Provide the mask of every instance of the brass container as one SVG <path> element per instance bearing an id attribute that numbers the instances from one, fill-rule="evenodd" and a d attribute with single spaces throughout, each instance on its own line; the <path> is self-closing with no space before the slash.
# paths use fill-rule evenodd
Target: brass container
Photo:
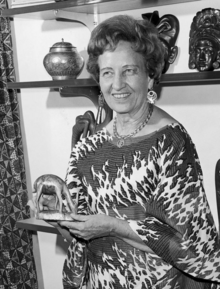
<path id="1" fill-rule="evenodd" d="M 46 70 L 50 76 L 52 76 L 53 80 L 58 80 L 75 79 L 78 77 L 82 70 L 84 66 L 84 61 L 83 57 L 79 54 L 76 48 L 77 47 L 72 46 L 72 44 L 68 42 L 64 42 L 62 38 L 62 42 L 55 43 L 50 49 L 49 53 L 44 57 L 43 63 Z"/>

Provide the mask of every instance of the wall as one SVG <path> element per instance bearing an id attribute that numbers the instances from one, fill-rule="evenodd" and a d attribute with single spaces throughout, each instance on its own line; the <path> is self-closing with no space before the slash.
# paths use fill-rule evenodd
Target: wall
<path id="1" fill-rule="evenodd" d="M 75 117 L 89 109 L 95 112 L 95 108 L 89 100 L 83 97 L 69 98 L 61 98 L 59 93 L 46 88 L 38 89 L 22 89 L 19 96 L 26 163 L 27 178 L 30 197 L 33 183 L 38 176 L 47 173 L 52 173 L 64 178 L 70 152 L 71 130 L 75 122 Z M 220 156 L 219 150 L 220 136 L 219 132 L 220 114 L 220 102 L 219 95 L 220 85 L 188 86 L 162 88 L 158 105 L 178 119 L 187 129 L 195 142 L 204 172 L 204 182 L 208 198 L 216 223 L 218 223 L 215 196 L 214 175 L 215 165 Z M 49 52 L 49 48 L 56 42 L 60 42 L 62 38 L 76 46 L 79 52 L 87 59 L 86 48 L 91 32 L 82 24 L 58 22 L 54 20 L 32 20 L 23 16 L 16 18 L 13 22 L 13 42 L 15 53 L 15 61 L 17 73 L 17 81 L 29 81 L 52 80 L 43 67 L 43 58 Z M 62 289 L 61 274 L 66 248 L 61 237 L 51 234 L 38 232 L 34 239 L 36 259 L 38 270 L 40 289 Z M 160 15 L 173 14 L 177 16 L 180 22 L 180 33 L 177 43 L 179 50 L 178 58 L 168 72 L 193 72 L 188 67 L 188 44 L 190 25 L 196 12 L 208 7 L 220 9 L 219 0 L 205 0 L 194 2 L 161 7 L 122 12 L 126 14 L 130 14 L 137 18 L 141 18 L 141 14 L 158 10 Z M 111 14 L 99 15 L 99 22 L 113 15 Z M 88 78 L 85 68 L 79 78 Z"/>

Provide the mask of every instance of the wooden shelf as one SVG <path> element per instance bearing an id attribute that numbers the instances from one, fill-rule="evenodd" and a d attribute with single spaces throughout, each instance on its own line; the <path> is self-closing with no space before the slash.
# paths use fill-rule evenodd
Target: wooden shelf
<path id="1" fill-rule="evenodd" d="M 60 2 L 51 1 L 51 3 L 39 4 L 39 1 L 26 3 L 16 4 L 16 6 L 22 6 L 16 8 L 6 9 L 2 10 L 2 14 L 1 16 L 5 17 L 9 17 L 21 14 L 31 13 L 51 10 L 68 9 L 68 11 L 73 11 L 78 13 L 91 14 L 98 14 L 114 12 L 128 10 L 141 9 L 151 7 L 167 5 L 171 5 L 180 3 L 201 1 L 203 0 L 193 0 L 195 1 L 189 0 L 69 0 L 67 1 L 58 1 Z M 15 7 L 15 4 L 12 5 Z"/>
<path id="2" fill-rule="evenodd" d="M 163 87 L 170 86 L 180 86 L 199 85 L 216 84 L 220 84 L 220 69 L 219 71 L 209 72 L 210 71 L 200 72 L 180 73 L 175 73 L 162 75 L 161 80 L 159 85 Z"/>
<path id="3" fill-rule="evenodd" d="M 60 80 L 40 81 L 20 82 L 9 82 L 7 83 L 7 87 L 12 89 L 35 88 L 53 88 L 72 87 L 76 87 L 74 88 L 83 87 L 97 87 L 97 83 L 92 79 L 70 79 L 68 80 Z"/>
<path id="4" fill-rule="evenodd" d="M 58 230 L 57 229 L 46 222 L 42 220 L 38 220 L 34 218 L 30 218 L 30 219 L 21 220 L 16 223 L 18 228 L 34 231 L 39 231 L 43 232 L 56 234 L 60 234 Z"/>
<path id="5" fill-rule="evenodd" d="M 75 90 L 79 89 L 84 88 L 89 91 L 89 90 L 93 90 L 97 92 L 98 86 L 96 82 L 92 79 L 72 79 L 68 80 L 64 80 L 54 81 L 55 80 L 47 81 L 41 81 L 19 82 L 7 82 L 7 89 L 13 89 L 36 88 L 60 88 L 62 91 L 62 93 L 68 92 L 66 96 L 71 96 L 70 92 L 72 91 L 75 95 Z M 163 87 L 166 86 L 177 86 L 192 85 L 215 84 L 220 84 L 220 70 L 213 72 L 203 72 L 181 73 L 174 73 L 162 75 L 161 80 L 159 85 Z"/>
<path id="6" fill-rule="evenodd" d="M 8 82 L 7 84 L 7 88 L 10 89 L 14 89 L 35 88 L 51 88 L 59 91 L 61 96 L 64 97 L 77 97 L 82 96 L 86 97 L 91 100 L 96 107 L 98 107 L 98 95 L 100 94 L 100 90 L 97 84 L 94 80 L 90 79 L 71 79 L 69 80 L 65 80 L 53 81 L 55 80 L 47 81 L 42 81 L 20 82 Z"/>

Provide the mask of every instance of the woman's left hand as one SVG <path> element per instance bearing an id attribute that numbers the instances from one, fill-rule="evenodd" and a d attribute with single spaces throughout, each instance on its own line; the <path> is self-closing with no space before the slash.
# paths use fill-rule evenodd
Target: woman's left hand
<path id="1" fill-rule="evenodd" d="M 89 215 L 82 215 L 70 214 L 74 221 L 60 221 L 59 224 L 61 227 L 65 227 L 68 228 L 71 233 L 72 234 L 79 238 L 81 238 L 87 240 L 105 236 L 109 236 L 112 230 L 115 218 L 103 214 Z"/>

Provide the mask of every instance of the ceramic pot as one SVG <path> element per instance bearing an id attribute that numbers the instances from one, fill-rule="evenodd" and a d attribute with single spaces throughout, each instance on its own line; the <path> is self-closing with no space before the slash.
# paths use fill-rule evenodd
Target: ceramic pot
<path id="1" fill-rule="evenodd" d="M 62 42 L 55 43 L 50 49 L 49 53 L 44 57 L 43 63 L 45 68 L 48 73 L 48 74 L 52 76 L 53 80 L 59 80 L 74 79 L 78 77 L 78 76 L 81 72 L 84 66 L 84 61 L 83 57 L 79 54 L 76 48 L 77 47 L 72 46 L 72 44 L 68 42 L 64 42 L 62 38 Z"/>

